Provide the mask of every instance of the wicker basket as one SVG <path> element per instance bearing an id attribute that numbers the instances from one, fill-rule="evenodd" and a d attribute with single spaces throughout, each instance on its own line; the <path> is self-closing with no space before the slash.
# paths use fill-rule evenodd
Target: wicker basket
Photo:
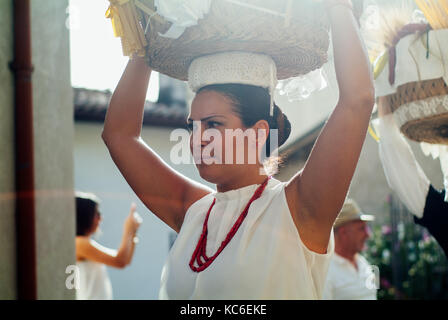
<path id="1" fill-rule="evenodd" d="M 408 83 L 398 87 L 396 94 L 386 96 L 386 100 L 394 114 L 396 120 L 402 133 L 410 139 L 420 142 L 425 142 L 433 144 L 448 144 L 448 88 L 443 78 Z"/>
<path id="2" fill-rule="evenodd" d="M 166 38 L 159 35 L 159 31 L 162 35 L 170 26 L 169 22 L 161 22 L 161 17 L 157 16 L 150 19 L 149 28 L 146 34 L 148 45 L 148 63 L 153 69 L 176 79 L 187 80 L 188 68 L 193 59 L 205 55 L 229 51 L 242 51 L 267 54 L 272 57 L 277 66 L 277 79 L 284 79 L 305 74 L 322 66 L 327 60 L 327 53 L 329 45 L 329 24 L 321 4 L 313 0 L 246 0 L 241 2 L 281 13 L 283 16 L 249 8 L 226 0 L 214 0 L 211 5 L 210 12 L 195 26 L 186 29 L 184 33 L 177 39 Z M 146 22 L 149 18 L 147 14 L 143 13 Z M 146 1 L 150 6 L 152 1 Z"/>

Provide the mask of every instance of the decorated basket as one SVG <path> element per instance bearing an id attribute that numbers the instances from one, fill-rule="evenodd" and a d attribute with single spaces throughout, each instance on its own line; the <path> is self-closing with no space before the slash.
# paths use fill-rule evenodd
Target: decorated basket
<path id="1" fill-rule="evenodd" d="M 448 88 L 443 78 L 439 78 L 417 82 L 408 83 L 398 87 L 396 94 L 386 96 L 386 100 L 394 114 L 394 118 L 402 133 L 410 139 L 420 142 L 425 142 L 433 144 L 448 144 Z"/>
<path id="2" fill-rule="evenodd" d="M 278 80 L 306 74 L 321 67 L 326 61 L 329 44 L 329 24 L 321 4 L 314 0 L 211 0 L 209 10 L 194 25 L 187 27 L 179 37 L 175 38 L 164 36 L 174 23 L 160 14 L 153 0 L 110 0 L 112 6 L 107 16 L 114 18 L 121 9 L 121 22 L 116 19 L 112 22 L 118 26 L 117 36 L 126 28 L 138 34 L 134 42 L 144 46 L 147 60 L 152 69 L 177 79 L 187 80 L 188 67 L 195 58 L 206 55 L 229 51 L 242 51 L 269 55 L 276 63 Z M 139 22 L 133 27 L 123 19 L 123 2 L 127 5 L 127 17 L 136 16 Z M 135 47 L 132 43 L 128 43 L 127 47 Z"/>
<path id="3" fill-rule="evenodd" d="M 417 4 L 424 14 L 426 21 L 415 21 L 402 25 L 395 24 L 389 15 L 386 25 L 397 25 L 395 31 L 389 28 L 387 34 L 390 40 L 383 54 L 378 57 L 375 64 L 375 81 L 376 93 L 378 97 L 384 97 L 393 112 L 394 118 L 402 133 L 408 138 L 418 142 L 424 142 L 432 144 L 448 144 L 448 0 L 415 0 Z"/>

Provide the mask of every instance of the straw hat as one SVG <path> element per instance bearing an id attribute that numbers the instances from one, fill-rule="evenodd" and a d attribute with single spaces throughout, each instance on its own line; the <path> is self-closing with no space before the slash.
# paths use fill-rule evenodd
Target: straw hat
<path id="1" fill-rule="evenodd" d="M 334 224 L 334 228 L 337 228 L 342 225 L 349 222 L 354 221 L 373 221 L 375 217 L 373 215 L 369 215 L 363 214 L 358 206 L 354 200 L 350 199 L 346 199 L 346 200 Z"/>
<path id="2" fill-rule="evenodd" d="M 147 60 L 152 69 L 174 78 L 186 81 L 188 77 L 188 69 L 193 60 L 199 57 L 225 52 L 234 51 L 264 54 L 271 57 L 276 64 L 278 80 L 306 74 L 321 67 L 327 60 L 327 53 L 329 46 L 329 23 L 321 4 L 313 0 L 302 0 L 298 1 L 284 0 L 251 0 L 241 1 L 213 0 L 208 14 L 194 26 L 187 28 L 179 38 L 175 39 L 160 36 L 170 28 L 171 22 L 161 22 L 161 17 L 149 19 L 147 14 L 143 13 L 146 21 L 150 21 L 146 37 L 148 44 L 148 51 Z M 263 10 L 256 9 L 252 7 L 262 8 Z"/>
<path id="3" fill-rule="evenodd" d="M 275 62 L 268 55 L 243 52 L 224 52 L 200 57 L 195 59 L 190 65 L 188 72 L 188 82 L 189 86 L 193 92 L 197 92 L 201 88 L 208 85 L 219 84 L 234 83 L 258 86 L 268 89 L 270 94 L 270 115 L 273 116 L 274 105 L 273 100 L 273 94 L 277 84 L 277 74 Z"/>

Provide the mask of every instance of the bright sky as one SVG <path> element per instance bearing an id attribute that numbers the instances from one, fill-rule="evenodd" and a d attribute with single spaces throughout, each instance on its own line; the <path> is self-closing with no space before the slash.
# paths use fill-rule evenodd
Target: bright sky
<path id="1" fill-rule="evenodd" d="M 114 90 L 125 68 L 128 61 L 128 57 L 123 57 L 120 39 L 114 37 L 110 20 L 105 18 L 105 13 L 109 4 L 109 0 L 69 0 L 70 6 L 67 10 L 67 13 L 70 17 L 67 22 L 70 29 L 71 63 L 71 75 L 72 85 L 76 87 L 82 87 L 92 89 L 106 90 L 107 89 Z M 151 77 L 147 98 L 152 101 L 156 101 L 158 96 L 158 74 L 153 73 Z"/>

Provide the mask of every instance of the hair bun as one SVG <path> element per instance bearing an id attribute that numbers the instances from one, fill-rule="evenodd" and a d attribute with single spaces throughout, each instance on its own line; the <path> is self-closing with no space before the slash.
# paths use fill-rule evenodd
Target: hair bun
<path id="1" fill-rule="evenodd" d="M 274 104 L 273 122 L 273 127 L 274 129 L 278 129 L 278 145 L 279 147 L 284 144 L 290 135 L 291 131 L 291 124 L 287 117 L 278 106 L 279 105 Z"/>

